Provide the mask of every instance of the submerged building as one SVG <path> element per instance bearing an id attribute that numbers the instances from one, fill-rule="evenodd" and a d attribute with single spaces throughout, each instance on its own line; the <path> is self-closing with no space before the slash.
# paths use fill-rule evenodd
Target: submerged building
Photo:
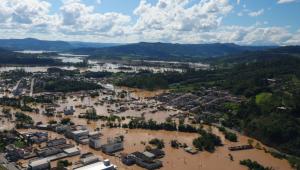
<path id="1" fill-rule="evenodd" d="M 34 160 L 29 163 L 28 170 L 49 170 L 51 168 L 50 161 L 46 158 L 42 158 L 44 159 Z"/>
<path id="2" fill-rule="evenodd" d="M 105 153 L 110 154 L 115 152 L 120 151 L 124 149 L 124 144 L 122 139 L 120 138 L 122 137 L 115 137 L 113 140 L 109 139 L 108 138 L 108 143 L 103 145 L 102 146 L 102 151 Z"/>

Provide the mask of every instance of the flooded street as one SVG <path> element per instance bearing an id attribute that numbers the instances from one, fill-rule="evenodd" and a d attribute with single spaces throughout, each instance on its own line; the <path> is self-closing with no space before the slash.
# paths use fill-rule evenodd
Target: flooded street
<path id="1" fill-rule="evenodd" d="M 148 141 L 154 138 L 163 139 L 165 144 L 164 150 L 166 154 L 166 157 L 162 158 L 163 164 L 162 170 L 186 169 L 195 170 L 220 170 L 247 170 L 247 168 L 239 164 L 239 160 L 250 159 L 256 161 L 263 165 L 272 167 L 276 170 L 288 170 L 292 169 L 287 160 L 282 160 L 272 157 L 269 153 L 265 153 L 265 151 L 256 149 L 232 152 L 227 149 L 230 146 L 244 145 L 248 143 L 248 137 L 238 134 L 238 142 L 232 143 L 225 139 L 223 134 L 216 128 L 212 127 L 212 132 L 221 137 L 222 141 L 225 145 L 221 147 L 218 147 L 214 153 L 210 153 L 202 151 L 194 155 L 192 155 L 186 152 L 181 148 L 175 149 L 170 146 L 170 142 L 175 139 L 192 147 L 192 141 L 199 135 L 195 133 L 189 133 L 165 131 L 161 130 L 157 131 L 133 129 L 112 128 L 102 127 L 106 124 L 100 120 L 96 121 L 88 121 L 85 119 L 78 118 L 79 114 L 86 111 L 86 109 L 77 108 L 73 116 L 61 116 L 64 117 L 69 117 L 75 124 L 82 125 L 86 125 L 88 129 L 92 131 L 99 128 L 103 136 L 101 136 L 101 143 L 106 143 L 107 138 L 116 136 L 117 135 L 124 135 L 125 139 L 124 144 L 124 150 L 120 153 L 131 153 L 137 151 L 144 151 L 146 146 L 148 145 Z M 58 110 L 62 110 L 67 106 L 85 105 L 89 106 L 90 105 L 95 107 L 98 115 L 110 115 L 107 110 L 115 107 L 104 104 L 102 106 L 94 104 L 99 100 L 106 98 L 106 95 L 101 95 L 97 98 L 83 97 L 80 95 L 72 94 L 65 100 L 58 100 L 59 107 Z M 96 151 L 92 149 L 87 145 L 83 145 L 79 144 L 78 146 L 82 153 L 91 152 L 104 159 L 106 158 L 110 159 L 112 163 L 117 165 L 120 170 L 140 170 L 143 169 L 135 165 L 129 167 L 122 164 L 119 158 L 103 154 L 101 151 Z M 43 110 L 43 106 L 37 105 L 40 110 L 40 114 L 27 112 L 26 114 L 31 116 L 36 122 L 41 122 L 46 123 L 51 120 L 55 120 L 59 121 L 62 117 L 48 117 L 42 114 Z M 148 113 L 144 115 L 146 119 L 153 119 L 159 122 L 163 122 L 167 116 L 175 112 L 173 111 L 160 111 L 153 114 Z M 159 91 L 153 93 L 140 91 L 132 89 L 125 89 L 133 92 L 129 94 L 129 96 L 140 97 L 138 101 L 147 100 L 144 98 L 159 94 Z M 147 112 L 150 110 L 142 111 L 127 110 L 118 116 L 141 116 L 142 112 Z M 63 136 L 53 132 L 49 132 L 49 136 L 51 139 L 63 137 Z M 68 158 L 74 164 L 79 160 L 79 156 Z M 39 130 L 28 129 L 24 130 L 20 130 L 20 132 L 24 132 L 41 131 Z M 230 160 L 229 155 L 230 153 L 233 157 L 233 161 Z M 9 123 L 2 121 L 3 125 Z M 68 141 L 75 144 L 74 141 L 68 140 Z M 51 163 L 55 165 L 56 161 Z"/>
<path id="2" fill-rule="evenodd" d="M 120 87 L 116 87 L 111 84 L 105 84 L 103 89 L 94 91 L 98 95 L 91 97 L 92 92 L 83 91 L 71 93 L 39 93 L 33 94 L 33 97 L 46 95 L 58 97 L 53 103 L 31 103 L 27 106 L 38 110 L 35 112 L 23 112 L 32 117 L 35 123 L 40 123 L 46 125 L 53 120 L 59 122 L 64 118 L 69 118 L 76 125 L 85 125 L 89 131 L 94 131 L 100 129 L 101 135 L 101 144 L 106 144 L 108 138 L 112 138 L 120 135 L 124 135 L 124 150 L 120 152 L 129 154 L 137 151 L 143 152 L 151 139 L 155 138 L 162 139 L 165 145 L 164 149 L 166 156 L 161 159 L 163 163 L 162 170 L 172 170 L 176 169 L 181 170 L 187 169 L 192 170 L 248 170 L 245 166 L 240 165 L 240 160 L 250 159 L 259 163 L 267 167 L 271 167 L 275 170 L 288 170 L 292 169 L 287 160 L 279 159 L 275 158 L 263 150 L 256 149 L 239 151 L 233 152 L 228 150 L 228 147 L 234 146 L 247 145 L 250 138 L 237 133 L 238 141 L 234 143 L 224 139 L 224 134 L 220 132 L 216 127 L 205 127 L 212 130 L 213 133 L 220 137 L 224 146 L 218 147 L 214 153 L 210 153 L 205 151 L 201 151 L 194 155 L 188 153 L 182 148 L 176 149 L 172 148 L 170 144 L 172 140 L 176 140 L 181 143 L 191 147 L 193 146 L 193 140 L 200 135 L 196 133 L 188 133 L 173 131 L 132 129 L 114 128 L 109 128 L 108 122 L 102 119 L 92 120 L 88 120 L 84 117 L 89 111 L 94 109 L 97 116 L 107 117 L 114 116 L 119 117 L 112 123 L 128 124 L 132 118 L 142 118 L 146 121 L 151 119 L 159 123 L 164 123 L 169 118 L 178 124 L 180 117 L 183 117 L 186 124 L 189 124 L 188 111 L 183 111 L 175 108 L 176 106 L 167 105 L 153 98 L 154 97 L 169 91 L 166 90 L 148 91 L 132 88 Z M 88 145 L 77 144 L 68 138 L 68 142 L 74 144 L 79 147 L 81 153 L 91 152 L 104 159 L 107 158 L 120 169 L 129 170 L 142 170 L 137 166 L 127 166 L 120 162 L 120 158 L 106 155 L 102 152 L 91 149 Z M 13 120 L 16 118 L 9 119 L 4 116 L 0 118 L 1 123 L 0 130 L 13 129 L 15 125 Z M 119 64 L 105 64 L 103 65 L 98 65 L 95 71 L 106 71 L 117 72 L 119 68 Z M 22 67 L 28 72 L 46 72 L 48 67 Z M 65 136 L 49 131 L 49 138 L 52 139 L 64 137 Z M 0 67 L 0 72 L 16 69 L 18 67 Z M 79 160 L 79 156 L 68 158 L 75 165 Z M 33 132 L 42 130 L 30 129 L 22 129 L 18 132 Z M 65 111 L 72 107 L 73 112 L 69 115 L 65 115 Z M 47 109 L 54 109 L 55 113 L 48 115 Z M 93 70 L 93 66 L 90 68 L 81 69 L 80 72 Z M 28 164 L 28 160 L 19 162 L 24 166 Z M 73 70 L 76 67 L 67 67 L 63 69 Z M 13 113 L 20 110 L 10 108 Z M 261 148 L 269 148 L 260 143 Z M 232 154 L 233 160 L 229 159 Z M 253 144 L 257 144 L 256 139 Z M 51 163 L 55 166 L 55 161 Z M 100 80 L 98 83 L 102 85 Z"/>
<path id="3" fill-rule="evenodd" d="M 201 169 L 206 170 L 220 170 L 218 169 L 227 170 L 247 170 L 247 168 L 239 164 L 239 160 L 249 159 L 254 160 L 266 166 L 270 166 L 277 170 L 287 170 L 292 169 L 286 160 L 276 159 L 269 154 L 257 149 L 245 151 L 231 152 L 227 149 L 227 146 L 245 144 L 249 138 L 239 135 L 240 142 L 234 144 L 223 141 L 226 145 L 223 147 L 219 147 L 214 153 L 200 152 L 196 155 L 192 155 L 186 152 L 182 149 L 173 149 L 169 144 L 171 140 L 176 139 L 179 141 L 188 145 L 192 145 L 192 140 L 199 135 L 196 134 L 177 132 L 158 131 L 138 130 L 110 129 L 103 128 L 100 132 L 103 134 L 101 142 L 107 142 L 104 140 L 108 137 L 112 137 L 118 134 L 124 135 L 125 138 L 124 149 L 123 153 L 131 153 L 137 151 L 142 151 L 146 148 L 141 142 L 147 143 L 150 139 L 155 138 L 163 139 L 166 147 L 164 149 L 166 156 L 162 160 L 164 163 L 161 169 L 166 170 L 182 169 L 199 170 Z M 113 163 L 117 165 L 120 170 L 142 170 L 142 168 L 135 166 L 128 167 L 122 164 L 118 158 L 106 155 L 100 151 L 96 151 L 85 145 L 77 145 L 82 152 L 82 153 L 91 152 L 104 159 L 109 158 Z M 50 131 L 50 137 L 55 138 L 64 137 Z M 78 157 L 73 157 L 68 159 L 74 163 L 78 161 Z M 100 124 L 92 124 L 87 126 L 92 129 Z M 230 160 L 228 155 L 229 153 L 233 155 L 234 161 Z M 21 130 L 21 132 L 26 132 L 33 131 L 35 130 Z"/>

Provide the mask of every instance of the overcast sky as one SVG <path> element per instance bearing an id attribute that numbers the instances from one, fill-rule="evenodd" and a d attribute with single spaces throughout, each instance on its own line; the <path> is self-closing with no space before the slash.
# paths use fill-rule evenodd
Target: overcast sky
<path id="1" fill-rule="evenodd" d="M 23 38 L 30 37 L 42 39 L 54 40 L 129 43 L 145 41 L 151 42 L 194 43 L 200 43 L 227 42 L 240 44 L 257 45 L 300 45 L 300 0 L 46 0 L 0 0 L 0 38 Z"/>

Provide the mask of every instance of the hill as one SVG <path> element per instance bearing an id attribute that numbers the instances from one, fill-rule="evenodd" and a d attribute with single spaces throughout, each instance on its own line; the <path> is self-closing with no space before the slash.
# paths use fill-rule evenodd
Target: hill
<path id="1" fill-rule="evenodd" d="M 100 43 L 80 42 L 76 42 L 58 41 L 54 41 L 40 40 L 32 38 L 28 38 L 24 39 L 0 39 L 0 48 L 2 48 L 14 51 L 23 50 L 32 50 L 53 51 L 68 51 L 72 49 L 79 48 L 98 48 L 115 46 L 121 44 L 105 43 Z"/>
<path id="2" fill-rule="evenodd" d="M 233 65 L 231 64 L 246 63 L 261 61 L 270 61 L 280 59 L 288 59 L 292 57 L 300 57 L 300 46 L 283 46 L 285 47 L 280 47 L 269 49 L 262 51 L 247 51 L 239 54 L 235 54 L 223 56 L 218 58 L 207 58 L 202 61 L 207 62 L 216 65 L 223 64 L 227 65 L 228 64 Z"/>
<path id="3" fill-rule="evenodd" d="M 69 43 L 62 41 L 50 41 L 40 40 L 31 38 L 27 38 L 25 39 L 1 39 L 0 42 L 0 47 L 3 48 L 13 50 L 37 50 L 54 51 L 58 51 L 62 50 L 71 49 L 72 47 Z"/>
<path id="4" fill-rule="evenodd" d="M 218 43 L 212 44 L 182 44 L 160 43 L 150 43 L 142 42 L 140 43 L 130 44 L 111 47 L 99 48 L 80 48 L 72 50 L 72 52 L 80 54 L 88 54 L 93 56 L 93 58 L 112 58 L 110 57 L 119 58 L 123 58 L 146 59 L 178 59 L 193 58 L 214 57 L 232 54 L 238 54 L 247 51 L 259 51 L 269 49 L 275 47 L 261 46 L 241 46 L 234 44 L 227 43 L 227 44 Z"/>

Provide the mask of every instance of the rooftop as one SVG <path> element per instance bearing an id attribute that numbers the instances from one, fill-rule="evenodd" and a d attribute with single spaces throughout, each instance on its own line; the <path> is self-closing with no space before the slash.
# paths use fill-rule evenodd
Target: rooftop
<path id="1" fill-rule="evenodd" d="M 80 150 L 78 148 L 74 147 L 73 148 L 69 148 L 64 150 L 65 153 L 71 153 L 78 152 Z"/>
<path id="2" fill-rule="evenodd" d="M 105 162 L 98 162 L 93 164 L 92 164 L 78 168 L 77 168 L 73 170 L 102 170 L 115 169 L 115 166 L 111 164 L 108 165 L 108 166 L 103 163 Z"/>
<path id="3" fill-rule="evenodd" d="M 44 159 L 33 160 L 32 163 L 31 161 L 29 165 L 33 167 L 38 166 L 44 164 L 48 164 L 49 162 L 47 158 L 42 158 Z"/>

